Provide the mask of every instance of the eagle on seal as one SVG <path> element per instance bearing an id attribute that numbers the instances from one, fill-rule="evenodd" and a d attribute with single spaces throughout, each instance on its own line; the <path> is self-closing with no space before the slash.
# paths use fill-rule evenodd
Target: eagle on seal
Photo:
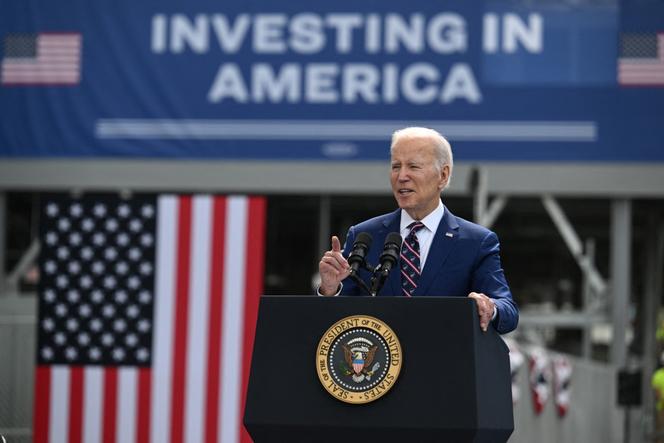
<path id="1" fill-rule="evenodd" d="M 342 345 L 343 351 L 344 349 L 345 360 L 348 365 L 353 368 L 354 372 L 358 375 L 363 373 L 369 375 L 365 368 L 369 368 L 373 361 L 375 353 L 378 347 L 375 345 L 368 349 L 365 358 L 362 352 L 358 350 L 356 351 L 351 350 L 347 345 Z"/>

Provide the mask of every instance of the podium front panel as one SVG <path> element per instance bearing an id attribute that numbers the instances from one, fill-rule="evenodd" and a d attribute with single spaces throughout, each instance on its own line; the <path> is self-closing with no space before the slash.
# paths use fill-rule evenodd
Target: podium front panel
<path id="1" fill-rule="evenodd" d="M 281 438 L 297 438 L 291 441 L 331 441 L 341 436 L 365 437 L 372 441 L 379 436 L 389 436 L 389 442 L 417 436 L 417 441 L 438 441 L 442 435 L 449 441 L 477 441 L 476 436 L 485 434 L 491 437 L 487 441 L 506 441 L 513 428 L 509 365 L 507 348 L 494 329 L 484 333 L 480 330 L 474 301 L 466 298 L 438 297 L 332 297 L 295 296 L 291 297 L 263 297 L 260 305 L 245 417 L 245 423 L 254 438 L 261 441 L 277 441 Z M 348 404 L 332 397 L 322 386 L 317 375 L 315 363 L 317 346 L 326 330 L 341 319 L 353 315 L 364 315 L 378 318 L 393 329 L 401 343 L 403 356 L 401 372 L 393 388 L 378 400 L 365 404 Z M 500 434 L 504 439 L 492 439 Z M 490 413 L 493 408 L 498 418 Z"/>

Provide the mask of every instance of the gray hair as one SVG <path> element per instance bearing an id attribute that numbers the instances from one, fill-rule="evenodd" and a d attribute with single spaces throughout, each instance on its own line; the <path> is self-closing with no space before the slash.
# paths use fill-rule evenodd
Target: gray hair
<path id="1" fill-rule="evenodd" d="M 447 183 L 445 187 L 447 187 L 451 181 L 453 166 L 453 157 L 450 144 L 444 136 L 437 131 L 433 129 L 421 127 L 408 127 L 395 131 L 392 135 L 390 150 L 391 154 L 394 147 L 400 140 L 407 139 L 423 138 L 431 140 L 434 149 L 435 163 L 435 167 L 440 173 L 445 165 L 449 165 L 449 175 Z"/>

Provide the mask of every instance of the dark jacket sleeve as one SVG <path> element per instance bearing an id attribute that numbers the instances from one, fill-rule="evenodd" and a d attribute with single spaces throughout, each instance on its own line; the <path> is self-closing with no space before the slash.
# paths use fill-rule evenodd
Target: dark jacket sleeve
<path id="1" fill-rule="evenodd" d="M 482 241 L 476 258 L 471 287 L 476 292 L 480 292 L 492 298 L 497 307 L 497 316 L 494 320 L 493 323 L 497 331 L 502 334 L 508 333 L 515 329 L 518 323 L 519 313 L 518 308 L 513 298 L 502 268 L 499 254 L 500 250 L 499 240 L 496 234 L 489 231 Z"/>

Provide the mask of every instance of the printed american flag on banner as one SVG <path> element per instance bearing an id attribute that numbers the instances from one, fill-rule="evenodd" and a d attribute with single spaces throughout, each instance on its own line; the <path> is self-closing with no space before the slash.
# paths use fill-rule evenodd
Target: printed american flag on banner
<path id="1" fill-rule="evenodd" d="M 4 37 L 4 50 L 0 70 L 1 74 L 0 81 L 2 85 L 74 85 L 80 83 L 81 73 L 81 56 L 82 38 L 80 33 L 42 33 L 38 34 L 11 34 Z"/>
<path id="2" fill-rule="evenodd" d="M 620 55 L 618 61 L 618 84 L 626 86 L 664 86 L 664 33 L 650 34 L 622 34 L 620 41 Z"/>
<path id="3" fill-rule="evenodd" d="M 251 441 L 241 423 L 253 342 L 259 296 L 262 291 L 266 201 L 262 196 L 161 196 L 137 195 L 129 199 L 105 195 L 75 199 L 60 195 L 47 196 L 42 206 L 40 270 L 41 268 L 34 420 L 34 442 L 159 442 L 230 442 Z"/>

